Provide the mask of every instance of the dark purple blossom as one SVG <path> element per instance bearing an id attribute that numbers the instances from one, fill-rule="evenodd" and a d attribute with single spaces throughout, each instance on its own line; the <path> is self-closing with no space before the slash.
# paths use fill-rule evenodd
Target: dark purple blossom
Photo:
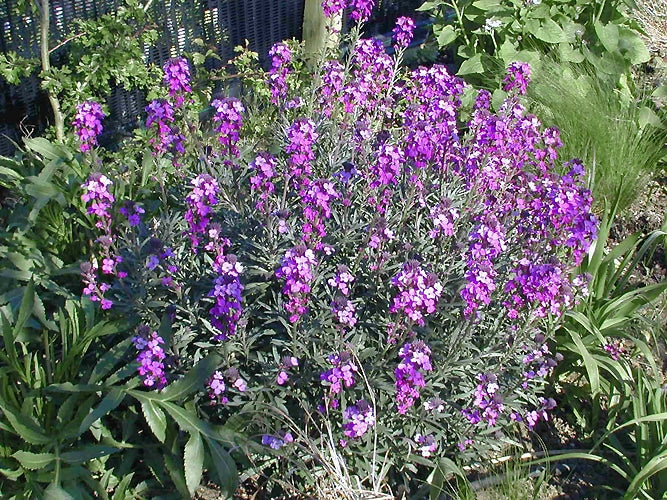
<path id="1" fill-rule="evenodd" d="M 346 351 L 342 351 L 339 355 L 331 355 L 327 358 L 329 362 L 333 367 L 321 373 L 320 378 L 323 382 L 329 386 L 330 395 L 339 395 L 343 390 L 343 388 L 349 388 L 353 386 L 355 382 L 354 376 L 359 370 L 354 362 L 350 353 Z"/>
<path id="2" fill-rule="evenodd" d="M 213 120 L 216 124 L 216 131 L 218 132 L 221 145 L 226 148 L 226 153 L 231 156 L 239 156 L 239 150 L 236 145 L 239 140 L 239 133 L 243 124 L 242 114 L 246 111 L 240 100 L 232 97 L 222 99 L 214 99 L 211 104 L 216 110 Z"/>
<path id="3" fill-rule="evenodd" d="M 288 88 L 286 80 L 290 70 L 288 66 L 292 58 L 292 54 L 287 44 L 283 42 L 278 42 L 268 51 L 272 61 L 272 65 L 269 71 L 269 86 L 272 97 L 272 103 L 277 104 L 287 96 Z"/>
<path id="4" fill-rule="evenodd" d="M 342 414 L 345 421 L 343 425 L 344 435 L 349 438 L 357 438 L 361 437 L 373 427 L 376 423 L 374 410 L 370 404 L 364 400 L 357 400 L 356 404 L 347 407 Z"/>
<path id="5" fill-rule="evenodd" d="M 102 121 L 105 116 L 99 103 L 92 101 L 87 101 L 76 105 L 77 112 L 72 123 L 80 142 L 80 152 L 86 152 L 93 146 L 98 146 L 97 137 L 102 133 Z"/>
<path id="6" fill-rule="evenodd" d="M 141 327 L 138 335 L 132 339 L 136 349 L 140 352 L 136 360 L 139 362 L 138 372 L 143 379 L 143 384 L 148 387 L 159 389 L 163 388 L 167 382 L 165 374 L 165 367 L 163 362 L 166 356 L 162 347 L 164 340 L 154 330 L 150 335 L 148 327 Z"/>
<path id="7" fill-rule="evenodd" d="M 188 234 L 195 249 L 199 246 L 202 238 L 207 235 L 211 218 L 211 213 L 214 207 L 218 202 L 217 196 L 219 189 L 218 182 L 211 176 L 207 174 L 200 174 L 191 181 L 193 188 L 186 198 L 188 205 L 188 209 L 185 215 L 185 220 L 188 222 L 189 228 Z"/>
<path id="8" fill-rule="evenodd" d="M 413 19 L 409 17 L 404 16 L 397 18 L 396 24 L 393 30 L 393 36 L 396 47 L 406 49 L 412 41 L 414 35 L 415 23 Z"/>
<path id="9" fill-rule="evenodd" d="M 400 361 L 395 371 L 396 383 L 396 397 L 397 411 L 401 414 L 405 414 L 410 407 L 412 407 L 420 396 L 421 389 L 425 387 L 426 383 L 422 372 L 431 371 L 432 367 L 430 360 L 431 350 L 423 341 L 418 340 L 404 345 L 399 352 Z"/>
<path id="10" fill-rule="evenodd" d="M 525 95 L 530 79 L 530 65 L 527 63 L 518 61 L 510 64 L 507 70 L 507 73 L 503 81 L 503 89 L 507 92 L 517 91 L 515 92 L 520 95 Z"/>
<path id="11" fill-rule="evenodd" d="M 170 97 L 175 100 L 174 102 L 177 107 L 182 105 L 184 101 L 184 94 L 190 93 L 192 90 L 190 82 L 190 69 L 187 59 L 179 57 L 167 60 L 163 65 L 164 77 L 164 82 L 168 88 Z"/>
<path id="12" fill-rule="evenodd" d="M 409 261 L 403 264 L 401 271 L 392 279 L 391 283 L 399 289 L 399 293 L 393 298 L 393 302 L 389 309 L 391 313 L 402 312 L 418 325 L 424 326 L 424 315 L 435 313 L 437 304 L 443 291 L 443 287 L 434 273 L 428 273 L 422 269 L 417 261 Z"/>
<path id="13" fill-rule="evenodd" d="M 294 324 L 302 315 L 306 314 L 307 310 L 308 297 L 311 291 L 311 283 L 314 278 L 314 271 L 317 265 L 317 260 L 313 251 L 302 244 L 287 250 L 282 260 L 280 268 L 276 272 L 276 277 L 286 279 L 282 291 L 288 299 L 284 306 L 286 310 L 290 313 L 289 321 Z"/>

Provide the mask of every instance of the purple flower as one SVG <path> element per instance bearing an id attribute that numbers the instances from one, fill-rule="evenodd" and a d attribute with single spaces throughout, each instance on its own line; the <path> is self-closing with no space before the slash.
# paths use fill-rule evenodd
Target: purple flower
<path id="1" fill-rule="evenodd" d="M 332 17 L 341 13 L 347 6 L 347 0 L 323 0 L 321 4 L 323 12 L 326 17 Z"/>
<path id="2" fill-rule="evenodd" d="M 530 79 L 530 65 L 527 63 L 518 61 L 510 64 L 507 70 L 507 73 L 503 81 L 503 89 L 507 92 L 517 91 L 515 92 L 520 95 L 525 95 Z"/>
<path id="3" fill-rule="evenodd" d="M 152 101 L 145 109 L 147 113 L 146 127 L 154 130 L 156 135 L 149 140 L 155 154 L 160 154 L 168 151 L 175 155 L 182 154 L 185 152 L 184 142 L 185 138 L 174 124 L 175 119 L 173 106 L 170 102 L 163 99 L 157 99 Z"/>
<path id="4" fill-rule="evenodd" d="M 443 287 L 434 273 L 427 273 L 420 267 L 418 262 L 413 260 L 404 263 L 400 272 L 390 282 L 399 289 L 399 293 L 394 297 L 393 302 L 389 309 L 391 313 L 402 312 L 418 325 L 424 326 L 424 315 L 435 313 L 437 304 L 443 291 Z"/>
<path id="5" fill-rule="evenodd" d="M 128 222 L 131 227 L 138 226 L 141 222 L 141 215 L 145 213 L 145 210 L 141 206 L 134 202 L 130 200 L 126 200 L 123 205 L 118 211 L 127 218 Z"/>
<path id="6" fill-rule="evenodd" d="M 305 176 L 309 176 L 312 172 L 312 162 L 315 158 L 313 147 L 319 136 L 316 130 L 315 124 L 312 120 L 305 118 L 299 118 L 293 122 L 286 132 L 288 143 L 285 148 L 286 153 L 290 155 L 289 159 L 290 173 L 293 178 L 297 180 L 301 179 Z"/>
<path id="7" fill-rule="evenodd" d="M 219 141 L 227 149 L 227 153 L 231 156 L 239 156 L 239 150 L 236 145 L 239 140 L 239 133 L 243 124 L 243 120 L 242 116 L 245 112 L 245 108 L 239 99 L 231 97 L 220 99 L 213 100 L 211 104 L 216 110 L 213 120 L 217 123 L 216 130 L 219 134 Z"/>
<path id="8" fill-rule="evenodd" d="M 242 294 L 244 287 L 240 280 L 240 276 L 244 269 L 234 255 L 220 255 L 214 263 L 214 269 L 218 274 L 214 281 L 214 288 L 207 294 L 217 301 L 210 311 L 211 323 L 221 332 L 214 336 L 214 340 L 225 340 L 236 334 L 238 322 L 243 310 L 242 303 Z"/>
<path id="9" fill-rule="evenodd" d="M 164 387 L 167 382 L 165 374 L 163 361 L 166 356 L 161 346 L 165 341 L 154 331 L 149 334 L 149 328 L 144 326 L 139 329 L 139 335 L 134 337 L 132 340 L 136 348 L 139 352 L 137 359 L 139 363 L 138 372 L 144 378 L 143 382 L 145 386 L 160 389 Z"/>
<path id="10" fill-rule="evenodd" d="M 401 360 L 395 370 L 395 378 L 397 411 L 401 414 L 405 414 L 410 407 L 412 407 L 420 396 L 420 391 L 426 384 L 422 371 L 431 371 L 432 367 L 430 361 L 431 350 L 423 341 L 419 340 L 411 343 L 407 343 L 400 349 L 399 354 Z"/>
<path id="11" fill-rule="evenodd" d="M 376 423 L 374 410 L 366 400 L 357 400 L 356 404 L 348 407 L 344 410 L 343 415 L 345 422 L 343 425 L 344 435 L 349 438 L 357 438 L 361 437 L 373 427 Z"/>
<path id="12" fill-rule="evenodd" d="M 203 236 L 207 235 L 210 222 L 210 215 L 214 206 L 218 203 L 217 197 L 219 189 L 218 182 L 211 176 L 207 174 L 200 174 L 191 181 L 193 188 L 186 198 L 189 207 L 185 215 L 185 218 L 189 225 L 189 234 L 193 247 L 197 248 Z"/>
<path id="13" fill-rule="evenodd" d="M 287 444 L 294 442 L 294 438 L 290 432 L 280 430 L 276 435 L 262 435 L 262 444 L 271 448 L 271 449 L 278 450 Z"/>
<path id="14" fill-rule="evenodd" d="M 409 17 L 404 16 L 397 19 L 395 28 L 393 30 L 393 37 L 397 48 L 407 48 L 412 41 L 415 27 L 415 23 L 413 19 Z"/>
<path id="15" fill-rule="evenodd" d="M 169 90 L 169 94 L 174 100 L 176 107 L 181 106 L 184 101 L 184 94 L 191 92 L 192 90 L 190 83 L 190 69 L 187 59 L 180 57 L 167 60 L 163 66 L 164 76 L 164 82 L 167 86 Z"/>
<path id="16" fill-rule="evenodd" d="M 350 353 L 346 351 L 342 351 L 339 355 L 329 355 L 328 360 L 334 367 L 321 373 L 320 378 L 324 383 L 329 384 L 330 394 L 334 395 L 339 394 L 343 391 L 343 388 L 349 388 L 353 386 L 355 382 L 354 374 L 358 372 L 358 368 L 353 361 Z"/>
<path id="17" fill-rule="evenodd" d="M 99 103 L 92 101 L 87 101 L 76 105 L 77 112 L 72 123 L 75 129 L 75 133 L 79 137 L 80 145 L 80 152 L 86 152 L 93 146 L 98 146 L 97 138 L 102 131 L 102 121 L 105 116 Z"/>
<path id="18" fill-rule="evenodd" d="M 285 284 L 281 292 L 287 296 L 288 300 L 284 307 L 290 313 L 289 322 L 294 323 L 303 315 L 307 312 L 307 302 L 311 289 L 310 284 L 314 278 L 313 272 L 317 264 L 317 260 L 313 251 L 303 245 L 300 245 L 288 250 L 282 260 L 280 268 L 275 273 L 276 277 L 285 279 Z"/>
<path id="19" fill-rule="evenodd" d="M 338 290 L 345 296 L 349 296 L 350 292 L 350 286 L 355 279 L 353 275 L 349 271 L 348 267 L 343 265 L 339 265 L 337 274 L 333 277 L 328 280 L 328 284 L 334 288 Z"/>
<path id="20" fill-rule="evenodd" d="M 375 4 L 375 0 L 350 0 L 349 5 L 352 10 L 350 14 L 350 19 L 360 22 L 364 22 L 368 20 L 370 16 Z"/>
<path id="21" fill-rule="evenodd" d="M 291 61 L 292 57 L 291 51 L 285 42 L 279 42 L 272 46 L 269 51 L 269 55 L 272 59 L 272 65 L 269 71 L 269 86 L 272 97 L 272 102 L 277 105 L 281 100 L 287 96 L 288 88 L 286 80 L 289 73 L 288 65 Z"/>
<path id="22" fill-rule="evenodd" d="M 485 421 L 490 427 L 495 426 L 498 418 L 505 408 L 502 397 L 498 392 L 500 388 L 497 376 L 491 373 L 487 373 L 476 376 L 479 382 L 474 393 L 474 399 L 472 408 L 466 408 L 461 411 L 471 424 L 476 424 Z"/>
<path id="23" fill-rule="evenodd" d="M 437 442 L 434 436 L 429 434 L 429 435 L 416 434 L 414 440 L 418 446 L 418 450 L 422 456 L 427 458 L 432 456 L 435 452 L 437 448 Z"/>

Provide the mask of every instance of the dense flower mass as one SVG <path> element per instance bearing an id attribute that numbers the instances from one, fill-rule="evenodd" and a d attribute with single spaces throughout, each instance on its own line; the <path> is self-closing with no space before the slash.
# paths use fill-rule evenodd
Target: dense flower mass
<path id="1" fill-rule="evenodd" d="M 215 304 L 210 311 L 211 323 L 221 332 L 214 336 L 214 340 L 226 340 L 237 332 L 237 325 L 242 313 L 242 294 L 244 287 L 240 280 L 240 276 L 244 269 L 233 254 L 217 258 L 214 266 L 217 276 L 214 281 L 214 287 L 208 294 L 215 299 Z"/>
<path id="2" fill-rule="evenodd" d="M 191 240 L 193 248 L 197 249 L 203 237 L 207 236 L 211 219 L 212 208 L 219 202 L 217 198 L 219 189 L 218 181 L 211 176 L 206 174 L 200 174 L 191 181 L 193 188 L 186 198 L 188 205 L 188 209 L 185 215 L 185 220 L 188 222 L 189 230 L 188 234 Z"/>
<path id="3" fill-rule="evenodd" d="M 159 389 L 165 386 L 167 382 L 165 371 L 164 360 L 166 355 L 162 347 L 164 340 L 154 331 L 150 334 L 148 327 L 142 327 L 137 335 L 132 340 L 137 350 L 140 351 L 137 360 L 139 363 L 138 371 L 139 375 L 143 377 L 143 384 L 148 387 Z"/>
<path id="4" fill-rule="evenodd" d="M 353 405 L 349 406 L 344 410 L 343 415 L 345 422 L 343 425 L 344 435 L 349 438 L 360 438 L 376 425 L 375 414 L 372 406 L 365 400 L 359 400 Z"/>
<path id="5" fill-rule="evenodd" d="M 180 57 L 167 60 L 163 66 L 164 76 L 164 82 L 168 89 L 170 97 L 175 100 L 174 102 L 177 107 L 182 105 L 185 99 L 184 95 L 192 91 L 190 80 L 190 69 L 187 59 Z"/>
<path id="6" fill-rule="evenodd" d="M 307 312 L 308 297 L 311 291 L 311 283 L 314 278 L 314 271 L 317 265 L 317 260 L 313 251 L 304 245 L 299 245 L 288 250 L 282 260 L 281 266 L 276 272 L 276 277 L 285 279 L 285 284 L 282 291 L 287 296 L 288 301 L 284 306 L 286 311 L 290 312 L 289 321 L 294 323 Z"/>
<path id="7" fill-rule="evenodd" d="M 290 70 L 288 66 L 292 59 L 292 54 L 290 49 L 287 44 L 283 42 L 279 42 L 272 46 L 269 52 L 269 56 L 271 57 L 272 65 L 269 71 L 269 80 L 270 90 L 272 97 L 272 102 L 277 105 L 281 100 L 286 97 L 288 90 L 287 80 Z"/>
<path id="8" fill-rule="evenodd" d="M 92 147 L 98 144 L 97 139 L 102 131 L 102 121 L 105 116 L 99 103 L 92 101 L 87 101 L 77 105 L 77 110 L 73 124 L 75 132 L 79 139 L 81 152 L 86 152 Z"/>
<path id="9" fill-rule="evenodd" d="M 414 35 L 415 23 L 412 18 L 403 16 L 397 19 L 395 28 L 393 30 L 393 37 L 397 48 L 407 48 L 412 41 Z"/>
<path id="10" fill-rule="evenodd" d="M 239 133 L 243 124 L 242 114 L 246 111 L 240 100 L 236 98 L 229 97 L 224 99 L 216 99 L 211 102 L 216 111 L 213 120 L 216 124 L 216 131 L 218 132 L 221 145 L 226 148 L 226 153 L 231 156 L 239 156 L 239 150 L 236 145 L 239 140 Z"/>
<path id="11" fill-rule="evenodd" d="M 150 139 L 153 150 L 156 154 L 167 152 L 174 154 L 183 154 L 185 150 L 184 144 L 185 138 L 174 124 L 175 121 L 174 108 L 170 102 L 163 99 L 155 99 L 145 109 L 147 113 L 146 127 L 155 131 L 155 136 Z"/>
<path id="12" fill-rule="evenodd" d="M 395 370 L 396 399 L 397 409 L 400 414 L 405 414 L 410 407 L 412 407 L 420 396 L 420 390 L 425 387 L 426 383 L 422 372 L 431 371 L 432 367 L 430 359 L 431 351 L 429 347 L 422 341 L 417 341 L 405 344 L 399 351 L 400 362 Z"/>
<path id="13" fill-rule="evenodd" d="M 399 293 L 394 298 L 389 310 L 394 313 L 401 312 L 407 315 L 409 319 L 422 327 L 425 322 L 424 317 L 435 312 L 443 287 L 434 273 L 428 273 L 421 268 L 417 261 L 408 261 L 403 266 L 401 270 L 392 280 L 392 284 L 399 289 Z"/>
<path id="14" fill-rule="evenodd" d="M 287 137 L 288 143 L 284 150 L 290 155 L 289 159 L 290 171 L 292 178 L 303 183 L 303 178 L 312 174 L 312 162 L 315 158 L 313 147 L 319 135 L 315 130 L 316 126 L 312 120 L 304 118 L 299 118 L 287 130 Z"/>
<path id="15" fill-rule="evenodd" d="M 337 355 L 329 355 L 328 360 L 333 367 L 322 373 L 320 377 L 323 382 L 329 386 L 330 394 L 337 395 L 343 391 L 343 388 L 350 388 L 355 384 L 355 380 L 354 376 L 359 370 L 357 366 L 354 362 L 349 352 L 344 351 Z"/>
<path id="16" fill-rule="evenodd" d="M 463 413 L 470 423 L 477 424 L 483 421 L 490 426 L 495 426 L 500 414 L 504 411 L 505 407 L 502 396 L 499 391 L 500 387 L 497 376 L 491 373 L 482 373 L 477 376 L 478 384 L 475 390 L 474 396 L 473 407 L 464 409 Z"/>

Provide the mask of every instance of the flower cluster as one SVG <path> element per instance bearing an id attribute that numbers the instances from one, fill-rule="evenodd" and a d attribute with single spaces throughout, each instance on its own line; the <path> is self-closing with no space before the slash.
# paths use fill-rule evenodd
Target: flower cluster
<path id="1" fill-rule="evenodd" d="M 320 378 L 323 382 L 329 385 L 330 394 L 335 395 L 342 393 L 344 387 L 349 388 L 353 386 L 355 382 L 354 374 L 358 372 L 358 368 L 354 362 L 350 353 L 346 351 L 342 351 L 339 355 L 330 355 L 328 358 L 329 363 L 334 367 L 321 373 Z"/>
<path id="2" fill-rule="evenodd" d="M 112 184 L 111 180 L 103 174 L 93 173 L 82 186 L 84 193 L 81 197 L 82 201 L 87 204 L 87 212 L 96 218 L 95 226 L 103 232 L 96 242 L 99 246 L 99 256 L 102 263 L 101 268 L 102 274 L 115 276 L 122 278 L 126 276 L 125 271 L 120 271 L 116 268 L 123 260 L 120 255 L 115 255 L 112 249 L 114 242 L 114 236 L 112 230 L 112 220 L 111 209 L 115 200 L 109 189 Z M 104 295 L 112 287 L 107 283 L 99 282 L 98 277 L 99 264 L 97 258 L 92 257 L 90 262 L 81 264 L 82 278 L 85 285 L 83 293 L 95 302 L 99 302 L 103 310 L 109 310 L 114 302 Z"/>
<path id="3" fill-rule="evenodd" d="M 549 421 L 549 416 L 548 411 L 556 407 L 556 403 L 553 398 L 549 398 L 539 397 L 538 400 L 540 404 L 538 408 L 527 413 L 525 416 L 526 425 L 527 425 L 529 429 L 533 429 L 540 420 Z"/>
<path id="4" fill-rule="evenodd" d="M 526 353 L 522 360 L 525 367 L 523 374 L 525 380 L 523 383 L 524 390 L 528 385 L 528 381 L 537 378 L 544 379 L 552 373 L 557 363 L 564 358 L 561 353 L 552 354 L 543 334 L 536 334 L 533 345 L 524 347 Z"/>
<path id="5" fill-rule="evenodd" d="M 349 6 L 351 9 L 350 18 L 358 22 L 364 22 L 368 20 L 370 16 L 375 4 L 375 0 L 349 0 Z"/>
<path id="6" fill-rule="evenodd" d="M 143 378 L 143 384 L 148 387 L 159 389 L 163 388 L 167 382 L 165 371 L 164 361 L 166 355 L 162 347 L 164 340 L 154 331 L 149 334 L 149 328 L 144 326 L 139 329 L 139 335 L 135 336 L 132 340 L 136 349 L 140 351 L 137 357 L 139 363 L 138 372 Z"/>
<path id="7" fill-rule="evenodd" d="M 503 81 L 503 89 L 507 92 L 515 91 L 520 95 L 525 95 L 530 79 L 530 64 L 523 62 L 517 61 L 510 64 L 506 75 Z"/>
<path id="8" fill-rule="evenodd" d="M 434 436 L 429 434 L 429 435 L 416 434 L 414 439 L 416 444 L 417 444 L 419 453 L 424 457 L 430 457 L 434 454 L 437 449 L 437 442 Z"/>
<path id="9" fill-rule="evenodd" d="M 312 171 L 312 162 L 315 158 L 313 147 L 318 138 L 318 134 L 315 129 L 315 124 L 312 120 L 305 118 L 299 118 L 293 122 L 286 132 L 288 143 L 285 148 L 285 152 L 290 155 L 289 159 L 290 173 L 295 180 L 303 180 L 303 177 L 311 175 Z"/>
<path id="10" fill-rule="evenodd" d="M 417 261 L 412 260 L 406 262 L 398 274 L 390 282 L 399 289 L 399 293 L 394 298 L 389 310 L 393 313 L 402 312 L 407 315 L 409 319 L 421 326 L 425 325 L 424 316 L 435 312 L 437 304 L 443 291 L 443 287 L 434 273 L 428 273 L 422 269 Z"/>
<path id="11" fill-rule="evenodd" d="M 269 85 L 273 103 L 278 104 L 282 98 L 286 97 L 288 90 L 286 79 L 290 71 L 288 65 L 292 58 L 292 53 L 288 46 L 283 42 L 278 42 L 268 51 L 272 61 L 272 65 L 269 71 Z"/>
<path id="12" fill-rule="evenodd" d="M 289 322 L 294 323 L 303 315 L 307 313 L 307 307 L 308 297 L 311 291 L 311 283 L 314 277 L 313 272 L 317 264 L 317 260 L 313 251 L 303 245 L 299 245 L 286 251 L 281 263 L 281 267 L 276 272 L 276 277 L 286 279 L 282 292 L 288 297 L 288 301 L 284 307 L 290 313 Z"/>
<path id="13" fill-rule="evenodd" d="M 257 191 L 259 194 L 259 200 L 255 203 L 255 208 L 261 212 L 266 213 L 268 212 L 267 202 L 269 198 L 275 191 L 275 186 L 271 179 L 276 175 L 277 167 L 277 160 L 269 152 L 261 152 L 249 166 L 254 169 L 255 174 L 250 177 L 250 183 L 251 191 Z"/>
<path id="14" fill-rule="evenodd" d="M 202 237 L 208 233 L 210 221 L 210 215 L 214 206 L 218 203 L 217 194 L 218 196 L 219 186 L 217 180 L 207 174 L 200 174 L 191 181 L 193 188 L 186 198 L 189 207 L 185 215 L 185 219 L 189 225 L 189 230 L 188 234 L 191 240 L 193 248 L 196 250 L 200 243 Z"/>
<path id="15" fill-rule="evenodd" d="M 357 438 L 361 437 L 372 428 L 376 425 L 375 413 L 372 406 L 366 400 L 357 400 L 356 404 L 347 407 L 343 413 L 344 422 L 343 427 L 344 435 L 349 438 Z"/>
<path id="16" fill-rule="evenodd" d="M 214 288 L 209 292 L 209 296 L 215 298 L 215 304 L 210 311 L 211 323 L 221 332 L 214 336 L 214 341 L 226 340 L 236 334 L 238 322 L 243 311 L 242 302 L 242 294 L 244 287 L 240 280 L 240 276 L 244 269 L 233 254 L 217 257 L 213 267 L 217 275 L 214 281 Z"/>
<path id="17" fill-rule="evenodd" d="M 145 213 L 145 211 L 140 205 L 133 201 L 129 200 L 125 200 L 123 204 L 119 209 L 119 213 L 126 217 L 130 226 L 133 227 L 137 226 L 141 224 L 141 215 Z"/>
<path id="18" fill-rule="evenodd" d="M 185 149 L 184 144 L 185 138 L 174 124 L 175 120 L 173 105 L 169 101 L 162 99 L 157 99 L 152 101 L 145 109 L 147 113 L 146 128 L 154 128 L 156 131 L 156 137 L 150 139 L 149 141 L 153 148 L 154 155 L 160 154 L 168 151 L 175 155 L 184 153 Z"/>
<path id="19" fill-rule="evenodd" d="M 450 237 L 454 235 L 455 229 L 455 223 L 460 216 L 460 210 L 452 206 L 452 201 L 448 198 L 444 198 L 439 204 L 431 208 L 430 217 L 433 222 L 433 229 L 428 233 L 431 238 L 437 238 L 441 236 Z"/>
<path id="20" fill-rule="evenodd" d="M 399 414 L 405 414 L 410 407 L 412 407 L 420 396 L 420 391 L 426 384 L 422 371 L 432 371 L 432 366 L 430 361 L 431 349 L 422 341 L 418 340 L 404 345 L 399 352 L 400 361 L 395 371 L 396 401 Z"/>
<path id="21" fill-rule="evenodd" d="M 290 432 L 280 430 L 276 435 L 262 435 L 262 444 L 269 447 L 274 450 L 278 450 L 287 444 L 294 442 L 294 438 Z"/>
<path id="22" fill-rule="evenodd" d="M 321 241 L 326 235 L 326 231 L 323 220 L 331 218 L 331 202 L 340 198 L 340 194 L 336 190 L 333 183 L 324 179 L 318 179 L 313 181 L 309 181 L 300 189 L 301 203 L 303 207 L 304 222 L 302 226 L 302 238 L 305 243 L 313 245 L 316 250 L 320 250 L 322 247 Z"/>
<path id="23" fill-rule="evenodd" d="M 498 392 L 500 388 L 497 376 L 491 373 L 486 373 L 477 375 L 478 384 L 475 389 L 474 396 L 473 407 L 462 410 L 463 415 L 467 418 L 470 423 L 477 424 L 484 420 L 490 426 L 495 426 L 498 418 L 505 408 L 502 397 Z"/>
<path id="24" fill-rule="evenodd" d="M 102 121 L 105 116 L 99 103 L 92 101 L 87 101 L 76 105 L 77 110 L 74 121 L 72 123 L 80 142 L 80 152 L 86 152 L 93 146 L 98 146 L 97 137 L 102 133 Z"/>
<path id="25" fill-rule="evenodd" d="M 323 12 L 326 17 L 332 17 L 341 13 L 347 6 L 347 0 L 323 0 L 321 4 Z"/>
<path id="26" fill-rule="evenodd" d="M 396 47 L 406 49 L 411 43 L 414 35 L 415 23 L 413 19 L 409 17 L 403 16 L 397 19 L 396 24 L 393 30 L 393 37 Z"/>
<path id="27" fill-rule="evenodd" d="M 224 373 L 217 370 L 213 373 L 211 377 L 207 380 L 206 385 L 211 404 L 226 404 L 230 401 L 225 393 L 228 389 L 228 385 L 236 389 L 240 392 L 245 392 L 247 389 L 247 383 L 240 375 L 237 369 L 233 368 L 228 368 Z"/>
<path id="28" fill-rule="evenodd" d="M 240 152 L 236 145 L 239 140 L 239 133 L 243 124 L 242 114 L 245 112 L 245 108 L 239 99 L 231 97 L 221 99 L 216 99 L 211 102 L 216 111 L 212 120 L 217 123 L 216 130 L 219 135 L 219 140 L 222 146 L 225 147 L 228 155 L 234 157 L 238 156 Z"/>
<path id="29" fill-rule="evenodd" d="M 187 59 L 180 57 L 167 60 L 163 66 L 164 76 L 164 82 L 168 88 L 170 97 L 174 100 L 176 107 L 183 105 L 185 99 L 184 95 L 192 91 L 190 80 L 190 69 Z"/>
<path id="30" fill-rule="evenodd" d="M 276 383 L 281 386 L 286 384 L 289 380 L 289 372 L 294 368 L 298 368 L 299 364 L 298 358 L 291 356 L 286 356 L 282 358 L 280 371 L 276 379 Z"/>
<path id="31" fill-rule="evenodd" d="M 347 266 L 339 265 L 338 268 L 338 272 L 333 277 L 328 279 L 328 284 L 335 289 L 336 289 L 345 296 L 348 297 L 350 294 L 350 286 L 355 280 L 354 276 L 350 272 Z"/>

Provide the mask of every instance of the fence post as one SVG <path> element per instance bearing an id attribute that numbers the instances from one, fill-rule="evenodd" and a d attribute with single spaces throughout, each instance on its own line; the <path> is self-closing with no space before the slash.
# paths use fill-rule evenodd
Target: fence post
<path id="1" fill-rule="evenodd" d="M 303 28 L 303 39 L 305 43 L 306 51 L 311 57 L 318 54 L 325 46 L 337 46 L 339 41 L 339 36 L 342 26 L 342 19 L 340 15 L 336 16 L 330 20 L 324 16 L 322 6 L 322 0 L 305 0 Z M 331 33 L 328 32 L 327 27 L 328 22 L 332 29 Z"/>
<path id="2" fill-rule="evenodd" d="M 42 70 L 45 78 L 48 77 L 51 68 L 50 63 L 49 37 L 50 19 L 50 9 L 49 0 L 41 0 L 40 23 L 40 50 Z M 64 118 L 60 107 L 60 103 L 55 92 L 51 90 L 47 90 L 47 95 L 53 111 L 55 124 L 56 138 L 61 143 L 64 138 Z"/>

